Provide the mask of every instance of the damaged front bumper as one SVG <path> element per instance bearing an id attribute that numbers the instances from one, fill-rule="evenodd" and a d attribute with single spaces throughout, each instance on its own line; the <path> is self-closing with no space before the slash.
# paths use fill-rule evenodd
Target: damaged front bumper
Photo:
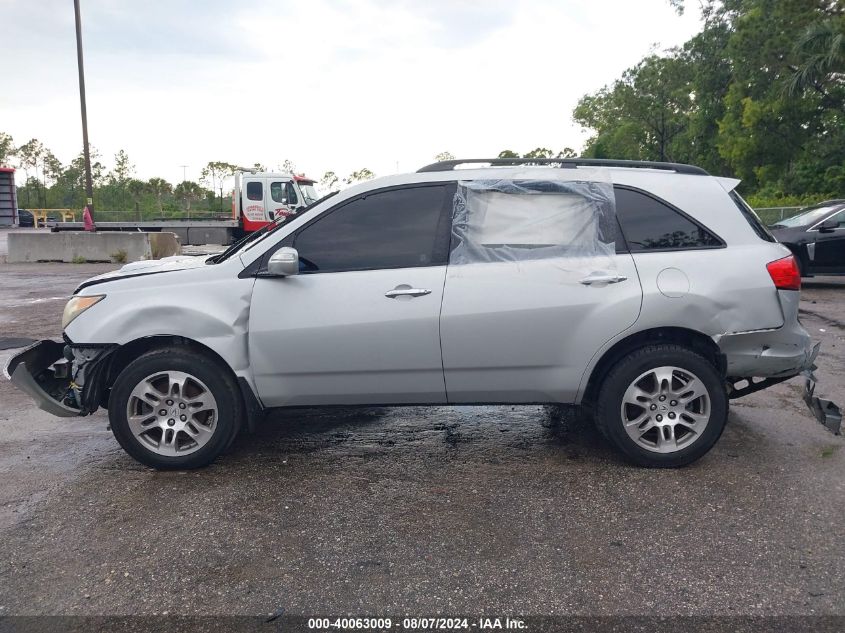
<path id="1" fill-rule="evenodd" d="M 65 343 L 51 340 L 42 340 L 26 348 L 11 358 L 4 370 L 5 376 L 19 389 L 34 399 L 39 408 L 59 417 L 74 417 L 83 415 L 72 386 L 71 363 L 64 356 Z"/>
<path id="2" fill-rule="evenodd" d="M 111 352 L 117 346 L 72 346 L 65 343 L 51 340 L 42 340 L 24 349 L 9 360 L 3 374 L 19 389 L 33 398 L 39 408 L 58 417 L 75 417 L 88 415 L 98 408 L 102 396 L 103 378 L 107 373 Z"/>

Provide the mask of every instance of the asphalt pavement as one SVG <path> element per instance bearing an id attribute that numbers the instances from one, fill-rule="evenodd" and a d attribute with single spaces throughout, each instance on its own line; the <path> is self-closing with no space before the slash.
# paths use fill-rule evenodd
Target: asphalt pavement
<path id="1" fill-rule="evenodd" d="M 392 408 L 297 410 L 274 414 L 257 434 L 241 436 L 229 453 L 206 470 L 159 473 L 138 465 L 118 447 L 102 411 L 87 418 L 60 420 L 42 412 L 5 380 L 0 383 L 0 615 L 262 615 L 281 609 L 296 615 L 386 615 L 459 614 L 712 616 L 845 615 L 845 454 L 843 438 L 829 434 L 805 411 L 799 378 L 733 402 L 728 427 L 718 445 L 700 462 L 680 470 L 645 470 L 628 465 L 603 441 L 587 420 L 566 410 L 539 406 Z M 81 279 L 114 268 L 110 265 L 0 264 L 0 339 L 59 337 L 63 302 Z M 818 361 L 819 393 L 845 404 L 845 279 L 807 282 L 801 302 L 803 324 L 823 345 Z M 0 350 L 3 364 L 13 350 Z"/>

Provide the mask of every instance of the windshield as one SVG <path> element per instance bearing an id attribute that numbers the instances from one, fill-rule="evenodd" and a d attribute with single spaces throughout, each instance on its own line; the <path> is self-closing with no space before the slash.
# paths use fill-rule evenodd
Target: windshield
<path id="1" fill-rule="evenodd" d="M 299 186 L 305 200 L 306 205 L 310 205 L 317 201 L 319 197 L 313 183 L 303 182 L 299 182 Z"/>
<path id="2" fill-rule="evenodd" d="M 798 215 L 778 221 L 775 226 L 787 228 L 798 227 L 807 225 L 811 225 L 821 220 L 836 209 L 838 205 L 834 206 L 827 206 L 812 208 Z"/>

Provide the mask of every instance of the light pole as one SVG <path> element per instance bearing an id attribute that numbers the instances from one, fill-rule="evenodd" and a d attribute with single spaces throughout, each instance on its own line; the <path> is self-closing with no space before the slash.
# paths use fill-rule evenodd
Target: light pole
<path id="1" fill-rule="evenodd" d="M 85 169 L 86 208 L 89 212 L 93 231 L 93 215 L 94 211 L 93 202 L 93 188 L 88 137 L 86 99 L 84 73 L 83 54 L 81 30 L 80 1 L 74 0 L 76 36 L 77 54 L 79 81 L 82 126 L 83 136 L 83 149 Z"/>

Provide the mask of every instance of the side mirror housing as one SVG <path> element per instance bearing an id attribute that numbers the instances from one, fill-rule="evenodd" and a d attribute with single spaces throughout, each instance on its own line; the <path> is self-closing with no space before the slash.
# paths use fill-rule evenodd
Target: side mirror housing
<path id="1" fill-rule="evenodd" d="M 839 224 L 837 220 L 833 219 L 829 219 L 821 223 L 818 228 L 820 233 L 827 233 L 834 232 L 838 228 Z"/>
<path id="2" fill-rule="evenodd" d="M 267 264 L 267 273 L 271 276 L 279 276 L 284 277 L 298 274 L 299 270 L 299 257 L 296 249 L 289 247 L 282 247 L 272 254 Z"/>

